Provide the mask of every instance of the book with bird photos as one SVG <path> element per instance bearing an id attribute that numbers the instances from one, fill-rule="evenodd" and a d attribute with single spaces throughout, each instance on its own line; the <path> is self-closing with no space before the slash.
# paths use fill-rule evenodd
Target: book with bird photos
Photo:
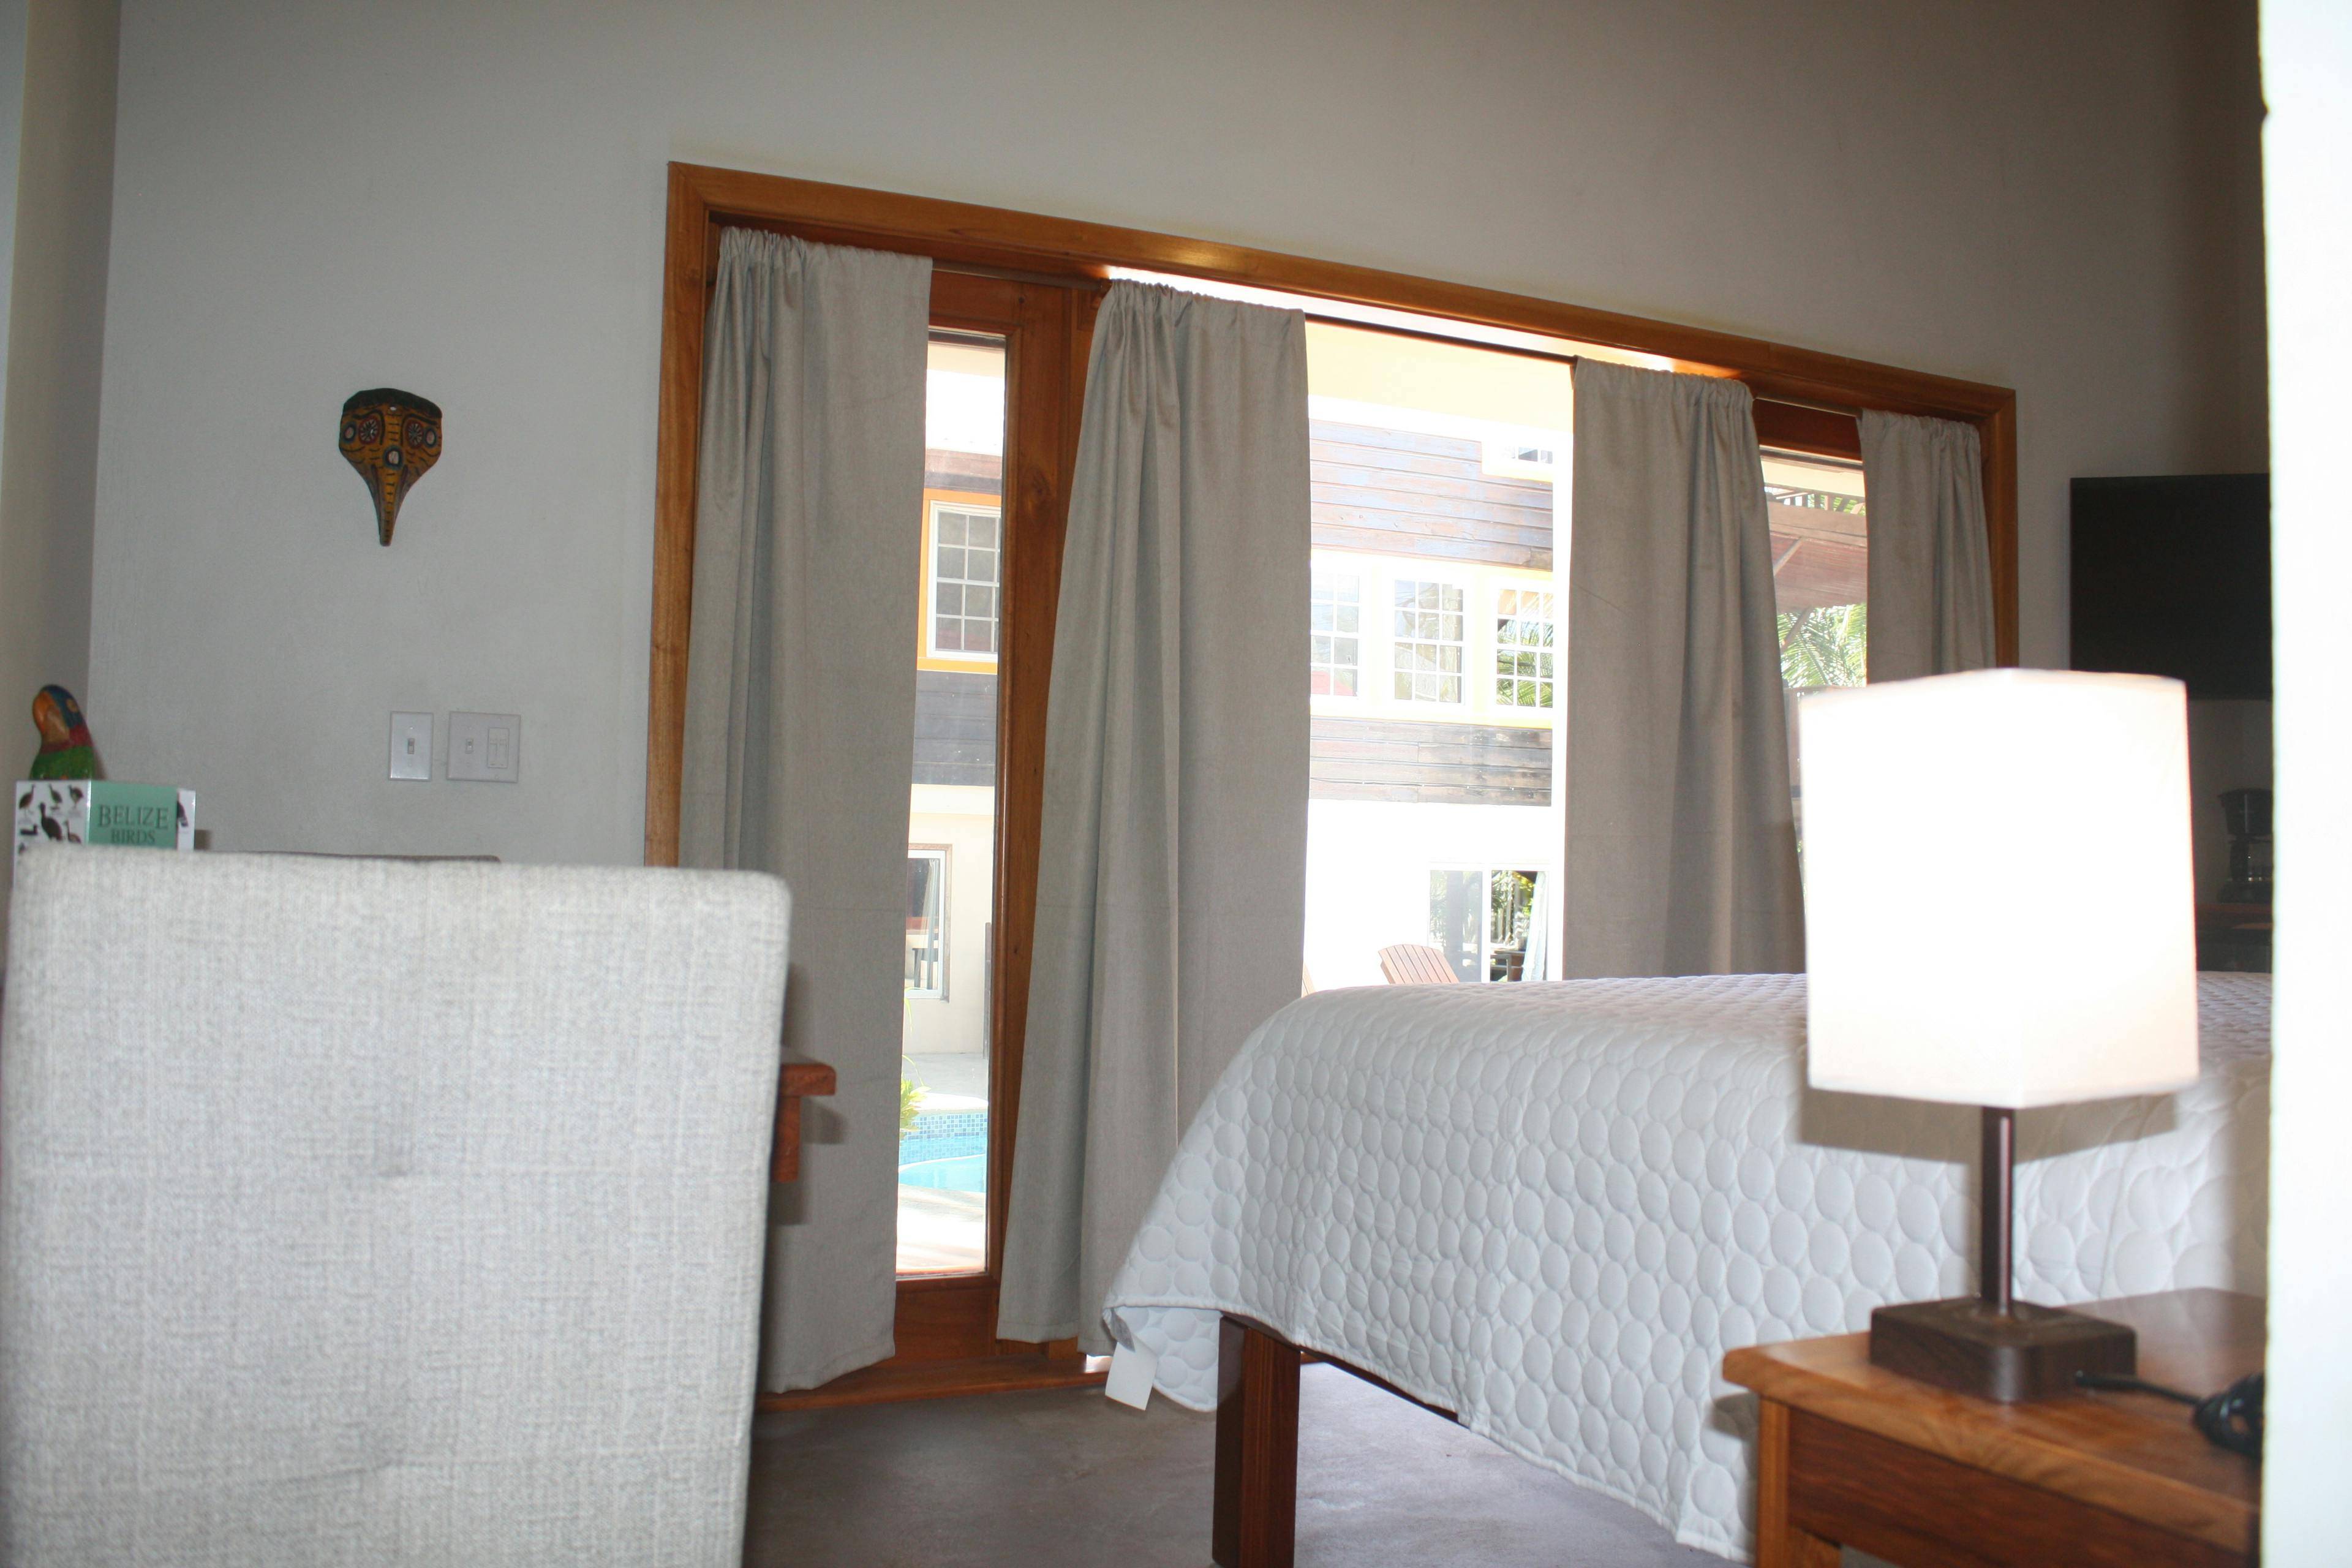
<path id="1" fill-rule="evenodd" d="M 194 850 L 194 791 L 185 788 L 102 780 L 46 778 L 16 784 L 16 855 L 39 843 L 113 845 L 184 850 Z"/>

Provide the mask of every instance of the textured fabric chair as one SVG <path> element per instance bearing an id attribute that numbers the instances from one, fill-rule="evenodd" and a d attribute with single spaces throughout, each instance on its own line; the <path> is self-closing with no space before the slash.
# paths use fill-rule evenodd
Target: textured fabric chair
<path id="1" fill-rule="evenodd" d="M 16 879 L 0 1063 L 0 1561 L 17 1568 L 104 1564 L 735 1564 L 740 1559 L 789 907 L 782 883 L 751 874 L 443 865 L 47 848 L 27 855 Z"/>

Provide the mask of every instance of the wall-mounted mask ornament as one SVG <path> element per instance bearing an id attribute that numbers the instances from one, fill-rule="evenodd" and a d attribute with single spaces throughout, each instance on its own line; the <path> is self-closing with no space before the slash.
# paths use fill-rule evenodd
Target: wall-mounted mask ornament
<path id="1" fill-rule="evenodd" d="M 441 452 L 442 412 L 436 403 L 390 387 L 355 393 L 343 405 L 340 433 L 340 449 L 367 484 L 377 516 L 380 544 L 390 545 L 398 510 L 407 491 L 436 460 Z"/>

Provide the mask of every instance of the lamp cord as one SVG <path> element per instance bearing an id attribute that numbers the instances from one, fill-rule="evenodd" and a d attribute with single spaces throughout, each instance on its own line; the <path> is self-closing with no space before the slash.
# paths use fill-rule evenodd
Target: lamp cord
<path id="1" fill-rule="evenodd" d="M 2210 1443 L 2259 1460 L 2263 1452 L 2264 1373 L 2254 1373 L 2210 1396 L 2202 1397 L 2132 1376 L 2077 1371 L 2074 1383 L 2085 1389 L 2146 1393 L 2193 1406 L 2192 1422 Z"/>

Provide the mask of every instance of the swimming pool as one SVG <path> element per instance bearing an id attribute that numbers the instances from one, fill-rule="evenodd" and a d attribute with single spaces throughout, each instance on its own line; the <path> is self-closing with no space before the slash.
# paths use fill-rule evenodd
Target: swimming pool
<path id="1" fill-rule="evenodd" d="M 949 1158 L 927 1160 L 898 1167 L 898 1184 L 940 1190 L 978 1193 L 985 1190 L 986 1157 L 982 1152 Z"/>

